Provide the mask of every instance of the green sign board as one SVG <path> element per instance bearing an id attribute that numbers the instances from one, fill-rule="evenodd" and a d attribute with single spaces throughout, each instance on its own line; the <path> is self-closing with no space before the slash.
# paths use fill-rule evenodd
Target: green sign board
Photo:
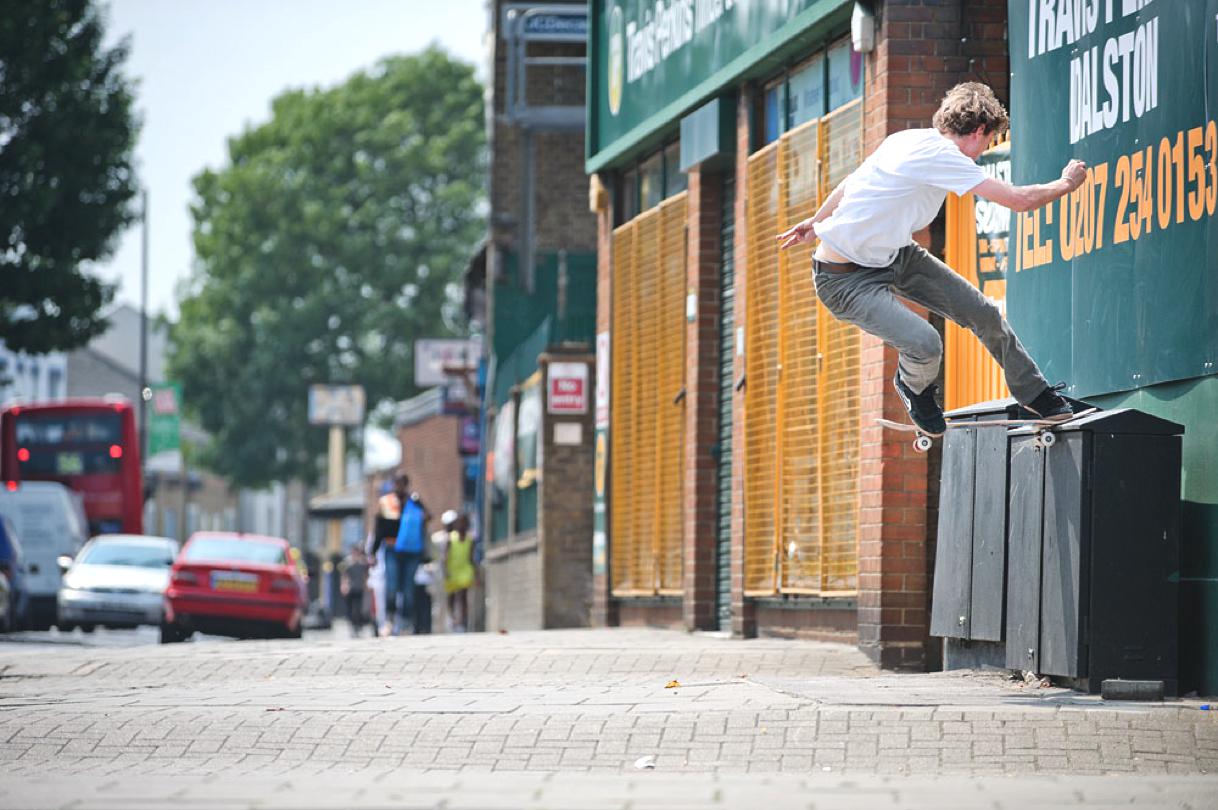
<path id="1" fill-rule="evenodd" d="M 147 465 L 149 469 L 169 472 L 178 470 L 181 466 L 182 460 L 180 440 L 180 423 L 181 385 L 175 382 L 151 385 L 151 398 L 148 403 L 147 440 L 148 454 Z"/>
<path id="2" fill-rule="evenodd" d="M 1055 180 L 1069 159 L 1078 158 L 1089 164 L 1088 180 L 1078 191 L 1037 211 L 1014 215 L 1007 298 L 1011 322 L 1051 381 L 1067 380 L 1070 394 L 1081 396 L 1135 389 L 1156 383 L 1218 373 L 1218 126 L 1218 35 L 1215 30 L 1218 0 L 1011 0 L 1009 4 L 1013 181 L 1018 185 Z"/>
<path id="3" fill-rule="evenodd" d="M 587 169 L 595 172 L 677 122 L 680 116 L 725 87 L 768 66 L 777 67 L 790 53 L 824 44 L 822 38 L 829 30 L 844 27 L 853 4 L 845 0 L 769 0 L 763 3 L 746 0 L 590 0 L 591 19 L 588 90 Z"/>

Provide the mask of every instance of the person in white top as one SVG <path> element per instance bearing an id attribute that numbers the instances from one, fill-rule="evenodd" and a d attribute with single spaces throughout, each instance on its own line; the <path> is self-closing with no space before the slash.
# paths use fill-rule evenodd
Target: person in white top
<path id="1" fill-rule="evenodd" d="M 975 161 L 994 139 L 1009 127 L 1007 112 L 987 85 L 971 82 L 957 85 L 947 93 L 933 119 L 933 128 L 908 130 L 888 136 L 876 150 L 830 194 L 817 213 L 778 236 L 782 248 L 819 241 L 813 260 L 817 295 L 833 315 L 883 339 L 900 352 L 894 384 L 914 423 L 926 433 L 939 436 L 946 428 L 935 385 L 944 351 L 937 330 L 898 301 L 898 295 L 971 329 L 1002 366 L 1012 395 L 1027 409 L 1044 418 L 1069 418 L 1071 406 L 1057 393 L 1061 386 L 1050 386 L 997 307 L 975 287 L 913 241 L 913 233 L 932 223 L 948 193 L 973 193 L 1019 212 L 1036 209 L 1074 190 L 1086 179 L 1086 165 L 1080 160 L 1069 160 L 1059 179 L 1043 184 L 1016 187 L 987 175 Z"/>

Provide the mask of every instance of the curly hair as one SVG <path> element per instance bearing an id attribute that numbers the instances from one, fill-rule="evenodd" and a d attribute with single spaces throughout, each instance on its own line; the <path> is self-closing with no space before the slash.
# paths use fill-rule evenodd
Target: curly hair
<path id="1" fill-rule="evenodd" d="M 933 126 L 944 134 L 968 135 L 981 126 L 991 135 L 1000 135 L 1009 128 L 1008 113 L 995 96 L 991 88 L 984 84 L 976 82 L 966 82 L 957 85 L 948 91 L 932 120 Z"/>

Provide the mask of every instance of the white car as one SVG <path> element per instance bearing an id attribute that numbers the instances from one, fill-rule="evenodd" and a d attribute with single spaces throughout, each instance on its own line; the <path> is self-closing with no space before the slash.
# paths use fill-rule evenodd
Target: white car
<path id="1" fill-rule="evenodd" d="M 58 627 L 66 632 L 77 626 L 88 632 L 98 625 L 110 627 L 161 626 L 164 609 L 164 593 L 169 581 L 170 568 L 178 549 L 176 541 L 168 538 L 133 535 L 100 535 L 89 541 L 74 560 L 67 557 L 60 558 L 60 565 L 64 572 L 62 585 L 58 594 Z"/>

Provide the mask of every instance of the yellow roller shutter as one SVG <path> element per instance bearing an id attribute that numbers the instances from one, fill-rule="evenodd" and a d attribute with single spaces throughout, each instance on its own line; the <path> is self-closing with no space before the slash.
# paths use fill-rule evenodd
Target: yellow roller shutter
<path id="1" fill-rule="evenodd" d="M 861 155 L 861 102 L 855 101 L 826 117 L 799 127 L 748 158 L 747 234 L 745 444 L 745 591 L 748 595 L 853 593 L 857 587 L 857 550 L 860 376 L 858 330 L 833 319 L 818 302 L 813 283 L 809 246 L 777 251 L 776 235 L 814 212 L 828 191 L 857 165 Z"/>
<path id="2" fill-rule="evenodd" d="M 684 408 L 683 396 L 685 361 L 684 293 L 686 278 L 686 193 L 669 199 L 616 229 L 613 236 L 612 359 L 610 446 L 610 542 L 612 589 L 616 596 L 679 594 L 682 587 L 682 507 Z"/>
<path id="3" fill-rule="evenodd" d="M 980 232 L 977 224 L 975 196 L 971 194 L 960 196 L 948 194 L 946 203 L 947 225 L 945 256 L 947 264 L 985 294 L 1005 306 L 1006 288 L 1005 276 L 1008 233 L 1002 233 L 1001 267 L 997 266 L 992 233 Z M 1010 396 L 1001 367 L 985 349 L 970 331 L 948 320 L 945 330 L 945 406 L 947 410 Z M 993 276 L 997 270 L 1001 276 L 982 285 L 982 275 Z M 988 151 L 991 155 L 1010 146 L 1004 143 Z M 979 249 L 984 241 L 987 255 L 979 259 Z"/>

